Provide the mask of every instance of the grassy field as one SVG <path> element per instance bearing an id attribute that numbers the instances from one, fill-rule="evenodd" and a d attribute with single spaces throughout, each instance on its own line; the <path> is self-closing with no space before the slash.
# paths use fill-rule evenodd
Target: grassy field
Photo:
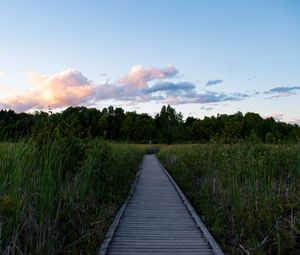
<path id="1" fill-rule="evenodd" d="M 125 199 L 145 150 L 143 146 L 119 144 L 109 144 L 99 140 L 87 141 L 72 139 L 45 143 L 27 142 L 14 144 L 10 143 L 0 143 L 0 254 L 95 254 L 118 207 Z"/>
<path id="2" fill-rule="evenodd" d="M 265 145 L 215 145 L 176 145 L 163 148 L 158 155 L 166 168 L 176 180 L 201 215 L 208 226 L 227 254 L 300 254 L 300 146 L 280 145 L 269 146 Z"/>

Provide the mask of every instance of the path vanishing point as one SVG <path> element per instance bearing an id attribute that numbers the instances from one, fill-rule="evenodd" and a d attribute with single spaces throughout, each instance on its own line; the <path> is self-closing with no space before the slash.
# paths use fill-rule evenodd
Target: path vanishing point
<path id="1" fill-rule="evenodd" d="M 203 223 L 180 189 L 160 163 L 156 156 L 152 155 L 145 155 L 139 172 L 134 183 L 129 197 L 122 206 L 114 220 L 100 249 L 99 255 L 125 255 L 138 254 L 142 255 L 151 254 L 155 254 L 159 255 L 166 254 L 182 254 L 186 255 L 203 254 L 224 254 Z"/>

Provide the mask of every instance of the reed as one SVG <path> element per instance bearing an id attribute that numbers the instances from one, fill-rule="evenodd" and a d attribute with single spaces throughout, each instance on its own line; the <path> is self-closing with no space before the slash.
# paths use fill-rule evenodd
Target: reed
<path id="1" fill-rule="evenodd" d="M 95 254 L 118 207 L 126 197 L 145 149 L 139 146 L 122 144 L 109 144 L 100 140 L 65 140 L 60 139 L 40 144 L 33 141 L 14 143 L 0 143 L 0 254 Z"/>
<path id="2" fill-rule="evenodd" d="M 229 254 L 300 254 L 300 147 L 300 145 L 256 145 L 238 144 L 232 145 L 210 144 L 208 145 L 175 145 L 164 148 L 160 151 L 159 156 L 166 168 L 176 180 L 193 204 L 223 248 Z"/>

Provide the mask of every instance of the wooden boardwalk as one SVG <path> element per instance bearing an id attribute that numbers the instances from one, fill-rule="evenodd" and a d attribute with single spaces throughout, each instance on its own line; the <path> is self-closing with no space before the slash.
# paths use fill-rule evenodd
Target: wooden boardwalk
<path id="1" fill-rule="evenodd" d="M 118 255 L 129 254 L 175 254 L 184 254 L 188 255 L 197 254 L 224 254 L 221 250 L 201 221 L 174 181 L 164 169 L 158 160 L 155 155 L 145 155 L 138 177 L 136 181 L 131 195 L 122 207 L 111 226 L 107 236 L 100 249 L 100 255 L 105 254 Z"/>

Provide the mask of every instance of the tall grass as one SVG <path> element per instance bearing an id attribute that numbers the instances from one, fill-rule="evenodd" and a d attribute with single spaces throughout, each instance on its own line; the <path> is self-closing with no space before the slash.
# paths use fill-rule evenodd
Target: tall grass
<path id="1" fill-rule="evenodd" d="M 219 241 L 224 250 L 230 254 L 300 254 L 300 147 L 295 145 L 279 145 L 275 146 L 261 145 L 213 145 L 177 145 L 168 147 L 161 150 L 159 157 L 202 216 L 214 235 Z"/>
<path id="2" fill-rule="evenodd" d="M 102 141 L 95 140 L 86 142 L 81 140 L 67 141 L 57 140 L 40 145 L 34 142 L 0 143 L 0 254 L 95 254 L 97 246 L 99 247 L 112 218 L 117 208 L 126 197 L 139 163 L 144 152 L 142 147 L 122 144 L 108 144 Z"/>

